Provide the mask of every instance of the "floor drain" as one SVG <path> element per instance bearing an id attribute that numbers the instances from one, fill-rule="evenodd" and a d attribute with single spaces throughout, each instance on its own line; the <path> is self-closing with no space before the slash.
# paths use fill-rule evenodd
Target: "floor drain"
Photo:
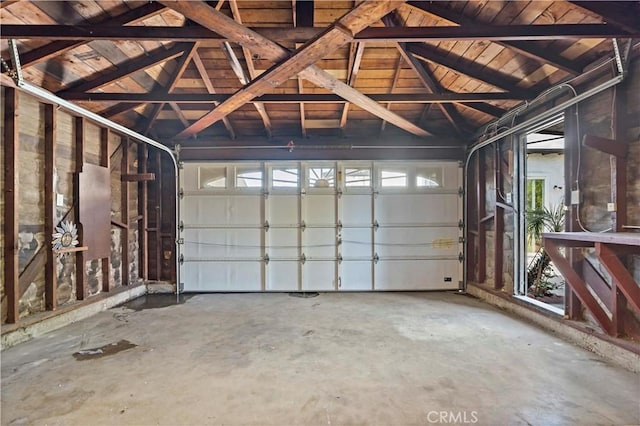
<path id="1" fill-rule="evenodd" d="M 292 297 L 306 298 L 310 298 L 318 296 L 320 294 L 317 292 L 292 292 L 288 295 Z"/>

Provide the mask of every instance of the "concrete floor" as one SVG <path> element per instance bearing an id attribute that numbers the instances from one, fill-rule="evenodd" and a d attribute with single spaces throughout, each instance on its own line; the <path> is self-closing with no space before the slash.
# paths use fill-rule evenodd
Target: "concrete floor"
<path id="1" fill-rule="evenodd" d="M 358 294 L 322 294 L 314 298 L 297 298 L 282 294 L 214 294 L 194 296 L 184 304 L 136 311 L 126 307 L 115 308 L 2 352 L 2 424 L 119 424 L 154 425 L 230 424 L 283 425 L 312 424 L 425 424 L 441 421 L 484 424 L 640 424 L 640 376 L 612 366 L 593 355 L 473 299 L 450 293 L 362 293 Z M 115 354 L 93 357 L 89 354 L 72 356 L 80 350 L 95 348 L 124 340 L 138 345 Z"/>

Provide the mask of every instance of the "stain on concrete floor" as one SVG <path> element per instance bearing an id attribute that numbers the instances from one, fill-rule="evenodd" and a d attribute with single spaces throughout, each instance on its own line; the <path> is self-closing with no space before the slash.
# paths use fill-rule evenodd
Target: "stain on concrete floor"
<path id="1" fill-rule="evenodd" d="M 78 361 L 82 361 L 98 359 L 109 356 L 137 347 L 137 345 L 127 340 L 123 339 L 114 343 L 103 345 L 103 346 L 91 349 L 86 349 L 73 353 L 73 357 Z"/>
<path id="2" fill-rule="evenodd" d="M 193 297 L 192 293 L 188 295 L 182 294 L 177 296 L 174 294 L 148 294 L 130 301 L 122 305 L 124 307 L 135 311 L 139 311 L 149 309 L 165 308 L 170 306 L 179 305 L 184 303 Z"/>

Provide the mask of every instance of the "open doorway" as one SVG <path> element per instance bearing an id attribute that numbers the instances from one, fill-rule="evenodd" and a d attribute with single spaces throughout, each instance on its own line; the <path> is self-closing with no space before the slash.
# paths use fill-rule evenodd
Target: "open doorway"
<path id="1" fill-rule="evenodd" d="M 524 276 L 517 291 L 519 296 L 527 301 L 559 314 L 564 314 L 564 280 L 541 245 L 542 232 L 564 232 L 565 207 L 564 192 L 564 153 L 565 149 L 564 128 L 564 121 L 559 118 L 543 126 L 532 130 L 524 135 L 525 149 L 524 161 L 525 179 L 523 183 L 524 196 L 522 200 L 522 209 L 524 213 L 523 239 L 525 243 L 522 251 L 525 270 Z"/>

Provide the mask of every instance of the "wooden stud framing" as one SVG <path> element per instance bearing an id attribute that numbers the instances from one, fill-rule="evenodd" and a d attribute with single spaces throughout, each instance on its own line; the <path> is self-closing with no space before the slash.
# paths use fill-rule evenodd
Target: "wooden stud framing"
<path id="1" fill-rule="evenodd" d="M 121 243 L 122 245 L 122 269 L 121 273 L 122 279 L 122 285 L 129 285 L 129 270 L 130 266 L 129 239 L 129 197 L 128 182 L 125 180 L 121 180 L 121 222 L 128 228 L 122 230 L 123 236 Z M 122 177 L 128 173 L 129 165 L 129 148 L 130 142 L 128 138 L 122 139 L 122 143 L 121 171 Z"/>
<path id="2" fill-rule="evenodd" d="M 501 163 L 501 157 L 500 146 L 498 143 L 494 149 L 494 198 L 496 201 L 494 215 L 494 289 L 502 289 L 504 285 L 503 276 L 504 250 L 504 210 L 502 207 L 502 200 L 500 196 L 502 183 L 500 171 Z"/>
<path id="3" fill-rule="evenodd" d="M 19 201 L 18 194 L 18 164 L 19 141 L 18 130 L 18 92 L 15 88 L 5 87 L 4 108 L 3 118 L 4 122 L 4 161 L 5 185 L 4 198 L 5 202 L 4 209 L 4 278 L 5 294 L 7 298 L 7 323 L 16 323 L 19 318 L 19 271 L 18 250 L 19 214 L 18 205 Z"/>
<path id="4" fill-rule="evenodd" d="M 109 137 L 110 132 L 108 128 L 100 128 L 100 165 L 110 170 Z M 110 292 L 110 270 L 111 266 L 110 257 L 101 259 L 102 281 L 102 292 Z"/>
<path id="5" fill-rule="evenodd" d="M 82 170 L 84 162 L 84 118 L 80 117 L 76 117 L 74 123 L 75 132 L 76 172 L 76 178 L 74 184 L 74 198 L 77 203 L 80 198 L 79 193 L 79 174 Z M 85 251 L 80 251 L 75 254 L 76 268 L 76 296 L 77 300 L 83 300 L 87 297 L 86 280 L 87 282 L 86 271 Z M 80 208 L 75 208 L 75 219 L 78 230 L 78 239 L 81 246 L 84 241 L 83 237 L 84 231 L 80 223 L 79 216 Z"/>
<path id="6" fill-rule="evenodd" d="M 148 222 L 147 208 L 148 200 L 148 190 L 147 181 L 141 181 L 138 185 L 138 215 L 142 217 L 138 222 L 138 240 L 140 255 L 139 274 L 142 279 L 148 280 L 148 232 L 147 234 Z M 148 147 L 144 144 L 138 145 L 138 173 L 143 174 L 147 173 Z"/>
<path id="7" fill-rule="evenodd" d="M 477 243 L 478 248 L 476 261 L 477 275 L 477 282 L 482 283 L 486 281 L 486 225 L 484 221 L 486 214 L 486 168 L 484 163 L 485 157 L 485 149 L 480 149 L 476 157 L 476 191 L 477 209 L 476 213 L 478 230 Z M 496 210 L 493 215 L 497 214 Z"/>
<path id="8" fill-rule="evenodd" d="M 45 205 L 44 209 L 45 219 L 45 239 L 44 250 L 46 250 L 45 281 L 45 306 L 47 310 L 55 310 L 57 306 L 57 256 L 52 249 L 52 235 L 55 229 L 55 190 L 54 186 L 55 162 L 55 156 L 57 139 L 56 134 L 56 107 L 51 104 L 44 104 L 44 148 L 45 164 L 44 171 L 45 175 L 44 180 L 44 197 Z"/>

